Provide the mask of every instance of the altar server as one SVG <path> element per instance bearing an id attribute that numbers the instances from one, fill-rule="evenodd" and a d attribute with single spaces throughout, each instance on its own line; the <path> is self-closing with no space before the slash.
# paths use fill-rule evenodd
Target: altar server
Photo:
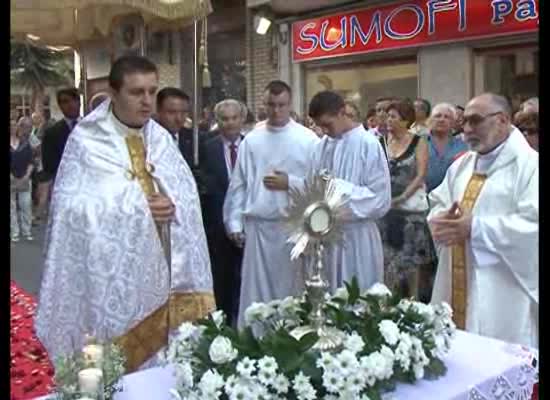
<path id="1" fill-rule="evenodd" d="M 360 287 L 365 289 L 377 282 L 383 282 L 383 249 L 379 230 L 376 221 L 387 213 L 391 204 L 391 185 L 387 161 L 380 142 L 374 135 L 368 134 L 363 125 L 352 120 L 345 112 L 345 104 L 342 96 L 330 91 L 323 91 L 315 95 L 309 104 L 309 114 L 326 135 L 315 148 L 308 170 L 309 178 L 325 168 L 336 180 L 337 186 L 347 197 L 347 211 L 343 231 L 343 244 L 336 244 L 327 248 L 326 271 L 332 291 L 344 285 L 344 281 L 350 282 L 353 277 L 357 277 Z"/>
<path id="2" fill-rule="evenodd" d="M 297 287 L 298 266 L 291 263 L 290 256 L 291 245 L 286 244 L 287 236 L 284 219 L 287 215 L 286 211 L 289 201 L 287 181 L 283 179 L 287 175 L 301 177 L 305 175 L 307 162 L 314 145 L 319 141 L 315 133 L 294 121 L 290 118 L 291 104 L 291 88 L 283 81 L 273 81 L 267 85 L 264 94 L 264 101 L 268 116 L 266 123 L 255 128 L 246 135 L 239 146 L 237 162 L 232 174 L 223 209 L 224 223 L 231 239 L 240 246 L 244 246 L 241 289 L 238 324 L 243 326 L 245 309 L 253 302 L 264 302 L 296 294 Z"/>
<path id="3" fill-rule="evenodd" d="M 538 347 L 539 290 L 538 285 L 539 251 L 539 184 L 538 153 L 530 147 L 522 134 L 510 123 L 511 111 L 506 98 L 492 94 L 483 94 L 470 101 L 464 112 L 464 137 L 471 150 L 451 165 L 442 184 L 429 195 L 433 209 L 429 216 L 430 227 L 439 252 L 439 264 L 432 298 L 433 302 L 445 301 L 453 306 L 455 323 L 461 329 L 510 342 Z"/>
<path id="4" fill-rule="evenodd" d="M 55 182 L 46 241 L 45 267 L 36 319 L 36 331 L 51 358 L 82 348 L 87 333 L 101 340 L 111 340 L 120 345 L 127 359 L 127 371 L 133 371 L 146 363 L 153 366 L 156 353 L 167 344 L 169 328 L 177 328 L 182 322 L 203 317 L 214 306 L 209 258 L 196 186 L 192 174 L 169 133 L 151 119 L 158 83 L 158 73 L 155 65 L 143 57 L 126 55 L 113 64 L 109 78 L 113 102 L 107 100 L 81 121 L 70 135 Z M 159 234 L 164 224 L 169 224 L 171 233 L 168 237 Z"/>

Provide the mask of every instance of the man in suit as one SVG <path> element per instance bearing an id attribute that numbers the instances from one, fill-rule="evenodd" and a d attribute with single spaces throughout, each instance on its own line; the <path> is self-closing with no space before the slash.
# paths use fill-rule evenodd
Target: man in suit
<path id="1" fill-rule="evenodd" d="M 242 132 L 243 123 L 246 119 L 246 109 L 238 100 L 226 99 L 216 105 L 215 114 L 219 128 L 216 135 L 205 144 L 201 164 L 202 174 L 205 180 L 206 192 L 204 199 L 204 210 L 206 231 L 209 244 L 214 284 L 214 291 L 218 307 L 224 311 L 228 319 L 228 323 L 236 323 L 238 311 L 240 292 L 241 268 L 243 249 L 234 244 L 229 238 L 226 233 L 223 221 L 223 204 L 233 169 L 236 164 L 238 147 L 243 137 Z"/>
<path id="2" fill-rule="evenodd" d="M 184 126 L 186 120 L 189 115 L 190 109 L 190 99 L 188 95 L 180 89 L 172 87 L 165 87 L 157 93 L 157 122 L 169 132 L 177 143 L 180 150 L 185 160 L 190 167 L 193 167 L 193 130 Z M 199 134 L 199 141 L 201 136 Z"/>
<path id="3" fill-rule="evenodd" d="M 77 88 L 66 88 L 59 90 L 56 94 L 58 105 L 63 114 L 63 118 L 54 124 L 45 129 L 41 145 L 42 161 L 42 172 L 39 187 L 39 209 L 44 210 L 54 181 L 56 176 L 69 135 L 80 119 L 80 96 Z"/>

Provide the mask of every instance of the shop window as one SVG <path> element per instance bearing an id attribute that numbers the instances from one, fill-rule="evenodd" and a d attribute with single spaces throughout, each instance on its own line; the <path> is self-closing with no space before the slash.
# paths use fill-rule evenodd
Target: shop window
<path id="1" fill-rule="evenodd" d="M 539 64 L 539 53 L 537 48 L 530 47 L 528 48 L 522 48 L 503 50 L 484 51 L 477 53 L 476 67 L 476 91 L 478 94 L 482 92 L 491 92 L 504 95 L 511 103 L 514 110 L 518 109 L 521 102 L 531 97 L 538 96 Z"/>
<path id="2" fill-rule="evenodd" d="M 362 115 L 364 116 L 368 108 L 374 105 L 377 98 L 391 96 L 416 98 L 418 85 L 417 70 L 417 62 L 404 62 L 388 64 L 351 64 L 332 67 L 310 67 L 306 69 L 306 108 L 310 100 L 317 92 L 325 90 L 333 90 L 342 95 L 345 99 L 355 102 L 359 107 Z"/>

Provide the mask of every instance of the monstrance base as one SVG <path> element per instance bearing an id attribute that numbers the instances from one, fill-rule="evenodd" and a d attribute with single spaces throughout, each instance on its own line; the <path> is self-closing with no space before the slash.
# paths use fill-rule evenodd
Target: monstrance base
<path id="1" fill-rule="evenodd" d="M 344 333 L 337 328 L 324 326 L 316 329 L 312 326 L 309 325 L 301 327 L 293 329 L 290 333 L 295 339 L 299 340 L 305 335 L 312 332 L 316 332 L 319 337 L 318 340 L 312 348 L 315 350 L 324 351 L 335 351 L 341 348 L 343 344 Z"/>

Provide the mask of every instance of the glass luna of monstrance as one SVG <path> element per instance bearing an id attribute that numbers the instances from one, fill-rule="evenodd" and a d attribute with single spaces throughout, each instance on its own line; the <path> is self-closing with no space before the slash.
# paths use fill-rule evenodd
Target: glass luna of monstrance
<path id="1" fill-rule="evenodd" d="M 290 334 L 298 339 L 307 334 L 313 332 L 317 333 L 319 338 L 313 348 L 323 351 L 335 350 L 341 347 L 344 335 L 341 331 L 328 325 L 324 312 L 324 308 L 329 285 L 324 276 L 324 253 L 327 246 L 337 242 L 341 239 L 341 219 L 344 209 L 345 196 L 337 188 L 336 181 L 325 169 L 308 181 L 303 189 L 291 191 L 291 205 L 289 209 L 289 224 L 291 232 L 288 242 L 294 244 L 291 254 L 292 261 L 303 258 L 309 261 L 302 264 L 306 270 L 306 278 L 305 285 L 307 295 L 313 306 L 309 318 L 310 325 L 295 328 Z M 312 265 L 311 269 L 305 266 Z"/>

